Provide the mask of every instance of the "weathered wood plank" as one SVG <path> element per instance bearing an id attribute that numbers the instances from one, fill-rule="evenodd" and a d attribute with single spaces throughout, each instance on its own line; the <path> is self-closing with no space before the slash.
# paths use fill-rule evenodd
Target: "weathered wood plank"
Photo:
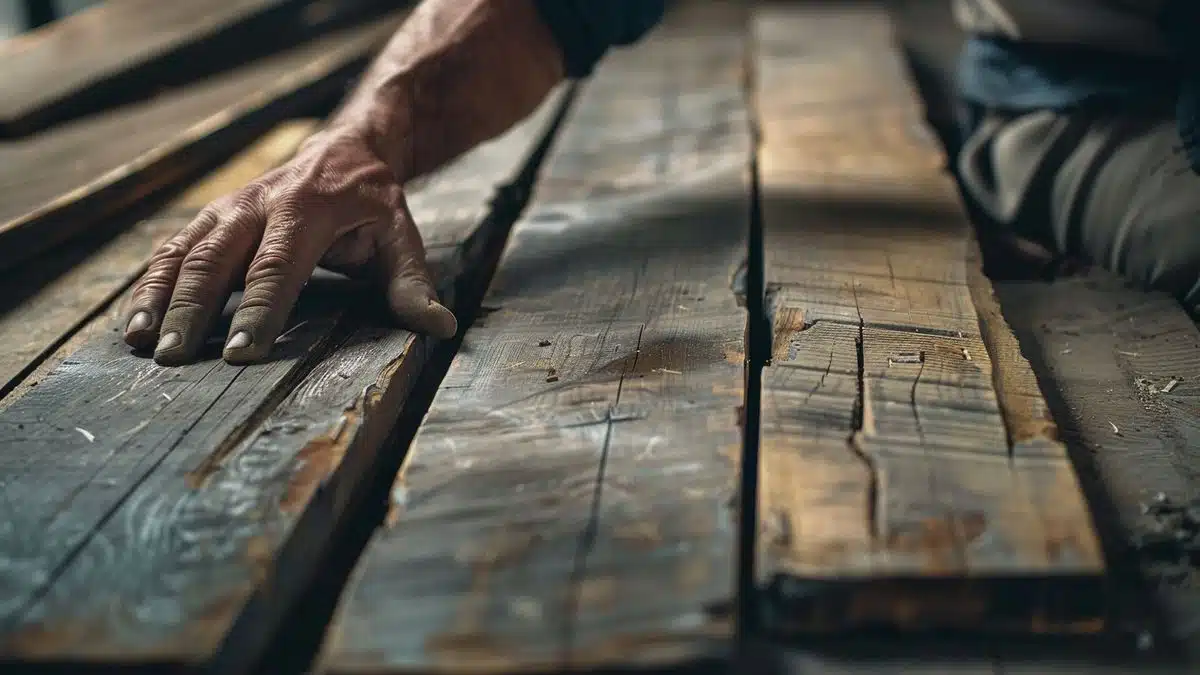
<path id="1" fill-rule="evenodd" d="M 1104 608 L 1098 593 L 1104 565 L 1091 518 L 1064 448 L 1048 430 L 1031 424 L 1032 403 L 1042 401 L 1026 362 L 1005 351 L 997 362 L 994 336 L 982 336 L 967 277 L 975 258 L 966 220 L 936 144 L 922 128 L 922 112 L 891 40 L 887 13 L 871 2 L 833 5 L 766 5 L 756 11 L 758 98 L 763 140 L 760 161 L 766 280 L 774 324 L 772 361 L 763 374 L 759 499 L 761 528 L 758 577 L 766 586 L 766 607 L 776 630 L 826 631 L 880 623 L 899 628 L 998 628 L 1039 632 L 1095 630 Z"/>
<path id="2" fill-rule="evenodd" d="M 216 358 L 180 368 L 161 368 L 128 352 L 116 334 L 94 336 L 41 382 L 0 414 L 0 462 L 6 479 L 0 488 L 5 506 L 0 573 L 0 659 L 8 662 L 83 663 L 106 667 L 157 664 L 207 665 L 217 672 L 237 672 L 249 666 L 310 580 L 322 552 L 381 447 L 425 359 L 427 341 L 386 325 L 377 305 L 346 299 L 369 297 L 343 279 L 314 276 L 289 331 L 279 340 L 271 363 L 232 368 Z M 418 188 L 410 205 L 426 237 L 450 247 L 469 247 L 478 227 L 492 227 L 487 206 L 499 187 L 519 176 L 561 99 L 554 97 L 543 110 L 508 135 Z M 460 189 L 453 178 L 478 156 L 487 179 Z M 466 259 L 437 267 L 445 274 L 457 274 L 475 261 Z M 481 220 L 464 220 L 462 207 L 470 206 Z"/>
<path id="3" fill-rule="evenodd" d="M 0 316 L 0 339 L 7 347 L 0 357 L 0 397 L 9 393 L 46 358 L 107 307 L 139 277 L 157 246 L 184 226 L 212 199 L 243 185 L 287 159 L 316 126 L 315 119 L 283 123 L 253 145 L 177 197 L 157 213 L 96 246 L 94 242 L 84 241 L 12 269 L 6 276 L 0 293 L 10 308 Z"/>
<path id="4" fill-rule="evenodd" d="M 335 96 L 364 64 L 375 49 L 392 34 L 405 13 L 399 12 L 365 24 L 339 30 L 245 65 L 152 98 L 32 136 L 0 143 L 0 268 L 11 266 L 81 233 L 104 218 L 162 188 L 175 183 L 242 146 L 285 118 L 306 113 L 306 108 Z"/>
<path id="5" fill-rule="evenodd" d="M 1160 493 L 1181 507 L 1200 495 L 1200 478 L 1197 474 L 1197 450 L 1200 446 L 1200 331 L 1175 300 L 1164 295 L 1143 293 L 1104 273 L 1093 272 L 1086 276 L 1049 282 L 1004 282 L 994 286 L 999 304 L 1020 339 L 1021 348 L 1046 379 L 1064 439 L 1083 455 L 1086 474 L 1105 497 L 1104 509 L 1097 514 L 1114 538 L 1113 547 L 1133 566 L 1119 584 L 1127 589 L 1137 581 L 1138 567 L 1147 581 L 1153 597 L 1165 612 L 1166 630 L 1182 642 L 1194 660 L 1200 653 L 1199 558 L 1191 541 L 1174 539 L 1173 528 L 1162 529 L 1158 518 L 1145 513 L 1146 506 L 1155 504 Z"/>
<path id="6" fill-rule="evenodd" d="M 394 491 L 391 522 L 368 546 L 331 634 L 322 662 L 329 672 L 531 672 L 691 663 L 724 656 L 730 641 L 729 605 L 734 597 L 735 515 L 731 508 L 740 456 L 746 318 L 729 283 L 745 254 L 750 210 L 748 172 L 752 150 L 743 90 L 746 26 L 739 2 L 681 2 L 663 27 L 638 46 L 611 56 L 583 88 L 547 160 L 528 213 L 518 222 L 485 301 L 486 316 L 472 326 L 414 442 Z"/>
<path id="7" fill-rule="evenodd" d="M 6 94 L 0 101 L 0 137 L 25 133 L 73 115 L 88 112 L 89 103 L 101 102 L 117 88 L 148 91 L 156 85 L 155 76 L 185 67 L 188 59 L 200 60 L 214 56 L 199 49 L 237 49 L 237 40 L 245 41 L 278 28 L 286 12 L 296 10 L 311 0 L 205 0 L 186 2 L 159 2 L 155 0 L 109 0 L 46 26 L 0 43 L 0 61 L 6 65 L 0 76 L 0 87 Z"/>

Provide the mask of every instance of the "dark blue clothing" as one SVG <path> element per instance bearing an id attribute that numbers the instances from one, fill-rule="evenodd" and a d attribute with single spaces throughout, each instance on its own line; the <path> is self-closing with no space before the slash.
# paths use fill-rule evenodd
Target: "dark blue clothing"
<path id="1" fill-rule="evenodd" d="M 538 10 L 550 29 L 562 51 L 568 77 L 581 78 L 590 75 L 594 67 L 611 47 L 631 44 L 637 41 L 660 21 L 665 12 L 667 0 L 535 0 Z"/>
<path id="2" fill-rule="evenodd" d="M 1175 104 L 1179 134 L 1193 170 L 1200 173 L 1200 0 L 1172 0 L 1165 5 L 1160 22 L 1173 50 L 1172 58 L 1154 58 L 1104 52 L 1087 48 L 1045 46 L 981 36 L 969 38 L 960 60 L 959 83 L 962 96 L 972 106 L 1019 112 L 1040 109 L 1067 110 L 1082 106 L 1102 105 L 1132 108 L 1157 106 L 1164 102 Z"/>

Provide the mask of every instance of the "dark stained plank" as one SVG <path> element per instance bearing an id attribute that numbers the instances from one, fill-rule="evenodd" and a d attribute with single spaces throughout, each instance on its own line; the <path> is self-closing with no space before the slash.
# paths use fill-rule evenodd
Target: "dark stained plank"
<path id="1" fill-rule="evenodd" d="M 0 268 L 11 266 L 81 233 L 104 218 L 162 188 L 182 181 L 186 176 L 241 147 L 277 123 L 335 95 L 361 69 L 375 49 L 393 33 L 405 13 L 399 12 L 365 24 L 334 31 L 291 48 L 150 99 L 57 127 L 44 133 L 0 143 Z"/>
<path id="2" fill-rule="evenodd" d="M 743 88 L 747 30 L 739 2 L 681 2 L 664 26 L 636 47 L 611 55 L 581 91 L 546 161 L 527 214 L 518 221 L 484 303 L 486 315 L 469 330 L 410 451 L 393 491 L 392 517 L 369 545 L 343 601 L 322 658 L 326 673 L 456 672 L 522 673 L 612 667 L 682 666 L 724 657 L 730 645 L 736 540 L 735 494 L 740 456 L 746 320 L 730 282 L 745 255 L 750 211 L 748 172 L 752 149 Z"/>
<path id="3" fill-rule="evenodd" d="M 1097 631 L 1105 610 L 1100 592 L 1105 567 L 1089 511 L 1064 448 L 1051 433 L 1016 415 L 1042 400 L 1037 388 L 1016 390 L 996 383 L 1031 381 L 1025 360 L 998 353 L 981 331 L 969 284 L 968 266 L 976 264 L 967 221 L 950 180 L 942 173 L 943 155 L 922 124 L 923 113 L 892 43 L 887 13 L 872 3 L 842 3 L 835 6 L 765 4 L 755 14 L 766 281 L 773 324 L 772 361 L 763 374 L 759 498 L 761 532 L 758 571 L 769 621 L 776 631 L 829 631 L 880 624 L 903 629 L 975 628 L 1041 632 Z"/>
<path id="4" fill-rule="evenodd" d="M 216 672 L 240 672 L 250 665 L 311 579 L 321 555 L 394 422 L 429 350 L 426 341 L 386 324 L 374 303 L 352 301 L 369 295 L 344 279 L 317 275 L 269 363 L 233 368 L 215 358 L 180 368 L 161 368 L 120 345 L 118 325 L 93 337 L 0 414 L 0 463 L 4 529 L 0 533 L 0 661 L 48 664 L 79 662 L 99 668 L 148 664 L 210 666 Z M 488 205 L 499 187 L 518 179 L 561 101 L 557 96 L 526 123 L 416 188 L 411 204 L 422 230 L 445 249 L 468 245 L 481 227 L 494 228 Z M 465 272 L 475 261 L 465 257 L 439 266 L 444 275 Z M 478 156 L 481 181 L 469 167 Z M 453 176 L 471 175 L 463 189 Z M 481 220 L 465 219 L 470 206 Z"/>
<path id="5" fill-rule="evenodd" d="M 102 101 L 108 90 L 119 87 L 148 89 L 156 84 L 150 74 L 186 67 L 186 61 L 210 58 L 216 49 L 237 49 L 237 42 L 260 37 L 284 21 L 284 14 L 312 0 L 195 0 L 188 2 L 159 2 L 155 0 L 109 0 L 34 31 L 0 42 L 0 61 L 6 65 L 0 76 L 0 87 L 6 94 L 0 101 L 0 137 L 25 133 L 71 115 L 87 112 L 89 102 Z"/>
<path id="6" fill-rule="evenodd" d="M 316 120 L 284 122 L 223 166 L 177 197 L 153 216 L 112 237 L 93 250 L 90 241 L 68 247 L 10 271 L 0 288 L 11 307 L 0 316 L 0 338 L 7 347 L 0 357 L 0 394 L 11 392 L 22 379 L 94 317 L 103 311 L 140 276 L 156 247 L 187 224 L 212 199 L 243 185 L 287 159 L 316 126 Z"/>

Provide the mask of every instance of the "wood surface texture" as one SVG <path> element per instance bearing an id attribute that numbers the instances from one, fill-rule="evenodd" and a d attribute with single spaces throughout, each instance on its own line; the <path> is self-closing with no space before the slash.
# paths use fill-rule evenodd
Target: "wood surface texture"
<path id="1" fill-rule="evenodd" d="M 122 85 L 149 89 L 154 84 L 145 71 L 186 67 L 186 59 L 212 58 L 196 49 L 221 38 L 231 38 L 214 47 L 237 48 L 232 39 L 251 40 L 270 33 L 282 13 L 312 0 L 189 0 L 185 2 L 163 2 L 159 0 L 107 0 L 78 13 L 0 43 L 0 88 L 5 94 L 0 101 L 0 136 L 12 136 L 42 127 L 56 119 L 87 111 L 87 103 L 102 98 L 106 88 Z"/>
<path id="2" fill-rule="evenodd" d="M 287 159 L 317 126 L 315 119 L 284 122 L 220 168 L 174 198 L 162 210 L 98 244 L 85 239 L 10 270 L 0 281 L 0 293 L 7 307 L 0 317 L 0 338 L 7 347 L 0 356 L 0 397 L 12 392 L 23 379 L 99 313 L 103 312 L 144 272 L 149 258 L 160 244 L 189 223 L 210 200 L 238 188 Z"/>
<path id="3" fill-rule="evenodd" d="M 682 666 L 724 656 L 730 644 L 736 549 L 736 491 L 740 455 L 746 318 L 730 283 L 747 250 L 752 146 L 744 93 L 746 17 L 740 2 L 681 2 L 662 26 L 636 47 L 611 53 L 582 89 L 548 155 L 527 213 L 517 223 L 484 302 L 484 313 L 469 331 L 417 435 L 393 491 L 391 517 L 366 550 L 321 659 L 326 673 L 448 672 L 521 673 L 605 667 Z"/>
<path id="4" fill-rule="evenodd" d="M 0 662 L 73 663 L 99 668 L 156 665 L 208 666 L 218 673 L 239 672 L 251 665 L 311 580 L 323 552 L 380 451 L 430 348 L 429 342 L 390 325 L 378 300 L 347 279 L 317 274 L 269 362 L 249 367 L 230 367 L 219 360 L 220 338 L 216 335 L 207 359 L 189 367 L 161 368 L 122 345 L 117 324 L 97 333 L 0 413 L 1 522 L 0 539 Z M 414 187 L 410 206 L 428 241 L 444 286 L 476 262 L 456 250 L 477 255 L 481 228 L 495 228 L 489 205 L 501 187 L 519 179 L 562 101 L 561 92 L 519 127 Z"/>
<path id="5" fill-rule="evenodd" d="M 243 146 L 281 120 L 305 112 L 308 107 L 336 96 L 401 22 L 404 11 L 363 24 L 336 30 L 293 47 L 158 96 L 23 138 L 0 141 L 0 269 L 28 259 L 88 229 L 122 208 L 135 204 L 161 188 L 182 182 L 188 175 Z"/>
<path id="6" fill-rule="evenodd" d="M 1023 348 L 1053 390 L 1051 407 L 1062 427 L 1063 438 L 1083 456 L 1083 475 L 1100 493 L 1098 518 L 1105 525 L 1113 545 L 1130 566 L 1115 581 L 1129 594 L 1140 595 L 1134 585 L 1141 577 L 1164 618 L 1163 631 L 1181 643 L 1194 665 L 1200 658 L 1200 549 L 1188 539 L 1176 540 L 1173 528 L 1162 529 L 1160 520 L 1145 513 L 1162 496 L 1181 506 L 1200 495 L 1200 330 L 1174 299 L 1162 294 L 1146 294 L 1103 272 L 1093 271 L 1087 275 L 1053 282 L 1007 282 L 994 285 L 1000 307 L 1017 332 Z"/>
<path id="7" fill-rule="evenodd" d="M 966 219 L 936 143 L 922 126 L 923 112 L 892 43 L 888 18 L 880 6 L 868 3 L 810 4 L 764 4 L 755 13 L 757 100 L 762 136 L 760 164 L 767 292 L 773 319 L 772 358 L 763 375 L 759 495 L 759 570 L 768 621 L 779 631 L 827 631 L 880 624 L 901 629 L 947 628 L 1047 632 L 1094 632 L 1103 625 L 1102 552 L 1072 465 L 1047 418 L 1041 394 L 1006 325 L 981 325 L 971 295 L 969 267 L 977 263 Z"/>

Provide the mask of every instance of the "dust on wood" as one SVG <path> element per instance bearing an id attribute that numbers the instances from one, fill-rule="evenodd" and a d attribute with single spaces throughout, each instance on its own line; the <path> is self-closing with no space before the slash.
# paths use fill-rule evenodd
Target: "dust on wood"
<path id="1" fill-rule="evenodd" d="M 395 490 L 393 516 L 367 549 L 323 660 L 329 672 L 531 672 L 569 667 L 679 665 L 726 653 L 732 629 L 724 612 L 734 595 L 735 515 L 728 505 L 736 485 L 741 435 L 745 317 L 728 282 L 745 255 L 750 208 L 748 171 L 752 149 L 743 88 L 747 29 L 739 3 L 682 2 L 659 30 L 635 47 L 609 55 L 575 102 L 545 163 L 528 212 L 518 221 L 484 303 L 490 310 L 468 333 L 415 440 Z"/>
<path id="2" fill-rule="evenodd" d="M 381 43 L 392 33 L 405 13 L 399 12 L 362 25 L 338 30 L 234 69 L 146 100 L 62 125 L 44 133 L 0 143 L 0 253 L 0 267 L 12 266 L 86 231 L 88 227 L 166 187 L 176 185 L 192 173 L 260 135 L 276 123 L 338 93 Z"/>
<path id="3" fill-rule="evenodd" d="M 0 615 L 0 661 L 118 665 L 203 663 L 218 672 L 238 672 L 250 665 L 309 583 L 345 512 L 373 467 L 426 358 L 428 342 L 389 324 L 369 301 L 346 303 L 346 297 L 366 298 L 361 288 L 324 272 L 311 279 L 292 324 L 267 363 L 242 368 L 225 365 L 214 350 L 200 364 L 165 369 L 129 353 L 116 333 L 96 333 L 39 384 L 0 413 L 0 433 L 6 434 L 0 464 L 10 467 L 4 503 L 22 505 L 6 515 L 0 550 L 8 562 L 0 576 L 6 602 Z M 472 175 L 471 186 L 435 175 L 413 191 L 414 214 L 427 238 L 463 252 L 438 270 L 458 275 L 475 264 L 471 247 L 483 229 L 497 229 L 487 209 L 499 189 L 519 179 L 562 100 L 561 91 L 525 124 L 446 169 L 446 174 Z M 474 222 L 438 210 L 449 201 L 482 215 Z M 86 428 L 96 436 L 90 443 L 73 428 Z M 186 200 L 207 198 L 200 188 Z M 478 175 L 469 166 L 478 159 Z"/>
<path id="4" fill-rule="evenodd" d="M 773 355 L 763 377 L 759 510 L 767 518 L 787 523 L 788 536 L 761 540 L 758 574 L 780 630 L 823 631 L 878 624 L 904 629 L 979 627 L 1035 632 L 1096 630 L 1104 609 L 1099 591 L 1105 562 L 1071 463 L 1044 420 L 1044 401 L 1006 326 L 992 320 L 983 335 L 969 283 L 978 274 L 967 222 L 934 140 L 922 127 L 922 111 L 891 41 L 889 22 L 882 8 L 869 2 L 841 6 L 769 5 L 755 10 L 766 279 L 774 310 Z"/>

